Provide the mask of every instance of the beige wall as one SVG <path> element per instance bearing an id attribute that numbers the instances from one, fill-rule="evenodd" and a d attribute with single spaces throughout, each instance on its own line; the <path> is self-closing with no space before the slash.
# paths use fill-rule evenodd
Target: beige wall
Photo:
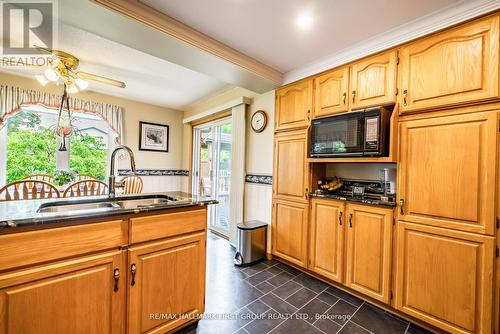
<path id="1" fill-rule="evenodd" d="M 113 104 L 120 106 L 124 108 L 124 144 L 128 146 L 133 150 L 136 157 L 137 168 L 144 169 L 178 169 L 182 168 L 183 134 L 183 128 L 182 124 L 183 112 L 162 107 L 139 102 L 111 96 L 89 91 L 84 91 L 71 96 L 82 99 Z M 139 135 L 139 121 L 144 121 L 169 125 L 169 152 L 167 153 L 138 151 Z M 43 87 L 34 79 L 4 73 L 0 73 L 0 84 L 44 91 L 49 93 L 62 94 L 62 86 L 55 86 L 53 83 Z"/>

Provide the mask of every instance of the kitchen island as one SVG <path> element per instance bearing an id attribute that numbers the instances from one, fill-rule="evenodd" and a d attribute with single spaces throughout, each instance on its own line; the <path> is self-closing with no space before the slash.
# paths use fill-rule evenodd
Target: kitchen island
<path id="1" fill-rule="evenodd" d="M 217 203 L 210 199 L 179 192 L 131 196 L 118 196 L 112 199 L 103 196 L 81 199 L 56 199 L 0 202 L 0 324 L 0 333 L 166 333 L 198 320 L 204 309 L 207 205 Z"/>

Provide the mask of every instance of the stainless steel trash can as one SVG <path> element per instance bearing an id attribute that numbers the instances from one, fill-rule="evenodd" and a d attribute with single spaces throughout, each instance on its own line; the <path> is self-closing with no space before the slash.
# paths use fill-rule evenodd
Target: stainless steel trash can
<path id="1" fill-rule="evenodd" d="M 267 223 L 259 221 L 251 221 L 237 224 L 237 251 L 234 260 L 235 265 L 240 266 L 250 264 L 265 258 L 266 254 L 267 240 Z"/>

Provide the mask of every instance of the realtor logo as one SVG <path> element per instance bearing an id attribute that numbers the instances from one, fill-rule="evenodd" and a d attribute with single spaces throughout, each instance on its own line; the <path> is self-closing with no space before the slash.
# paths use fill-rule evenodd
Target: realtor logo
<path id="1" fill-rule="evenodd" d="M 39 1 L 33 0 L 29 1 L 15 0 L 2 0 L 2 54 L 6 56 L 9 55 L 25 55 L 42 54 L 44 53 L 33 46 L 35 45 L 50 49 L 54 48 L 55 25 L 56 23 L 55 11 L 57 8 L 57 3 L 53 1 Z"/>

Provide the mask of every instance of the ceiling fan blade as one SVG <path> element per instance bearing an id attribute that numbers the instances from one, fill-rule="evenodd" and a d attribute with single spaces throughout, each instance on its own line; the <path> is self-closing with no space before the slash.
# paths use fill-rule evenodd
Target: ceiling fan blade
<path id="1" fill-rule="evenodd" d="M 53 50 L 39 46 L 35 45 L 32 45 L 36 48 L 42 51 L 44 51 L 50 54 L 54 55 Z"/>
<path id="2" fill-rule="evenodd" d="M 127 86 L 124 82 L 112 79 L 97 75 L 85 72 L 77 72 L 76 75 L 80 78 L 86 80 L 90 80 L 100 82 L 105 84 L 112 85 L 117 87 L 124 88 Z"/>

